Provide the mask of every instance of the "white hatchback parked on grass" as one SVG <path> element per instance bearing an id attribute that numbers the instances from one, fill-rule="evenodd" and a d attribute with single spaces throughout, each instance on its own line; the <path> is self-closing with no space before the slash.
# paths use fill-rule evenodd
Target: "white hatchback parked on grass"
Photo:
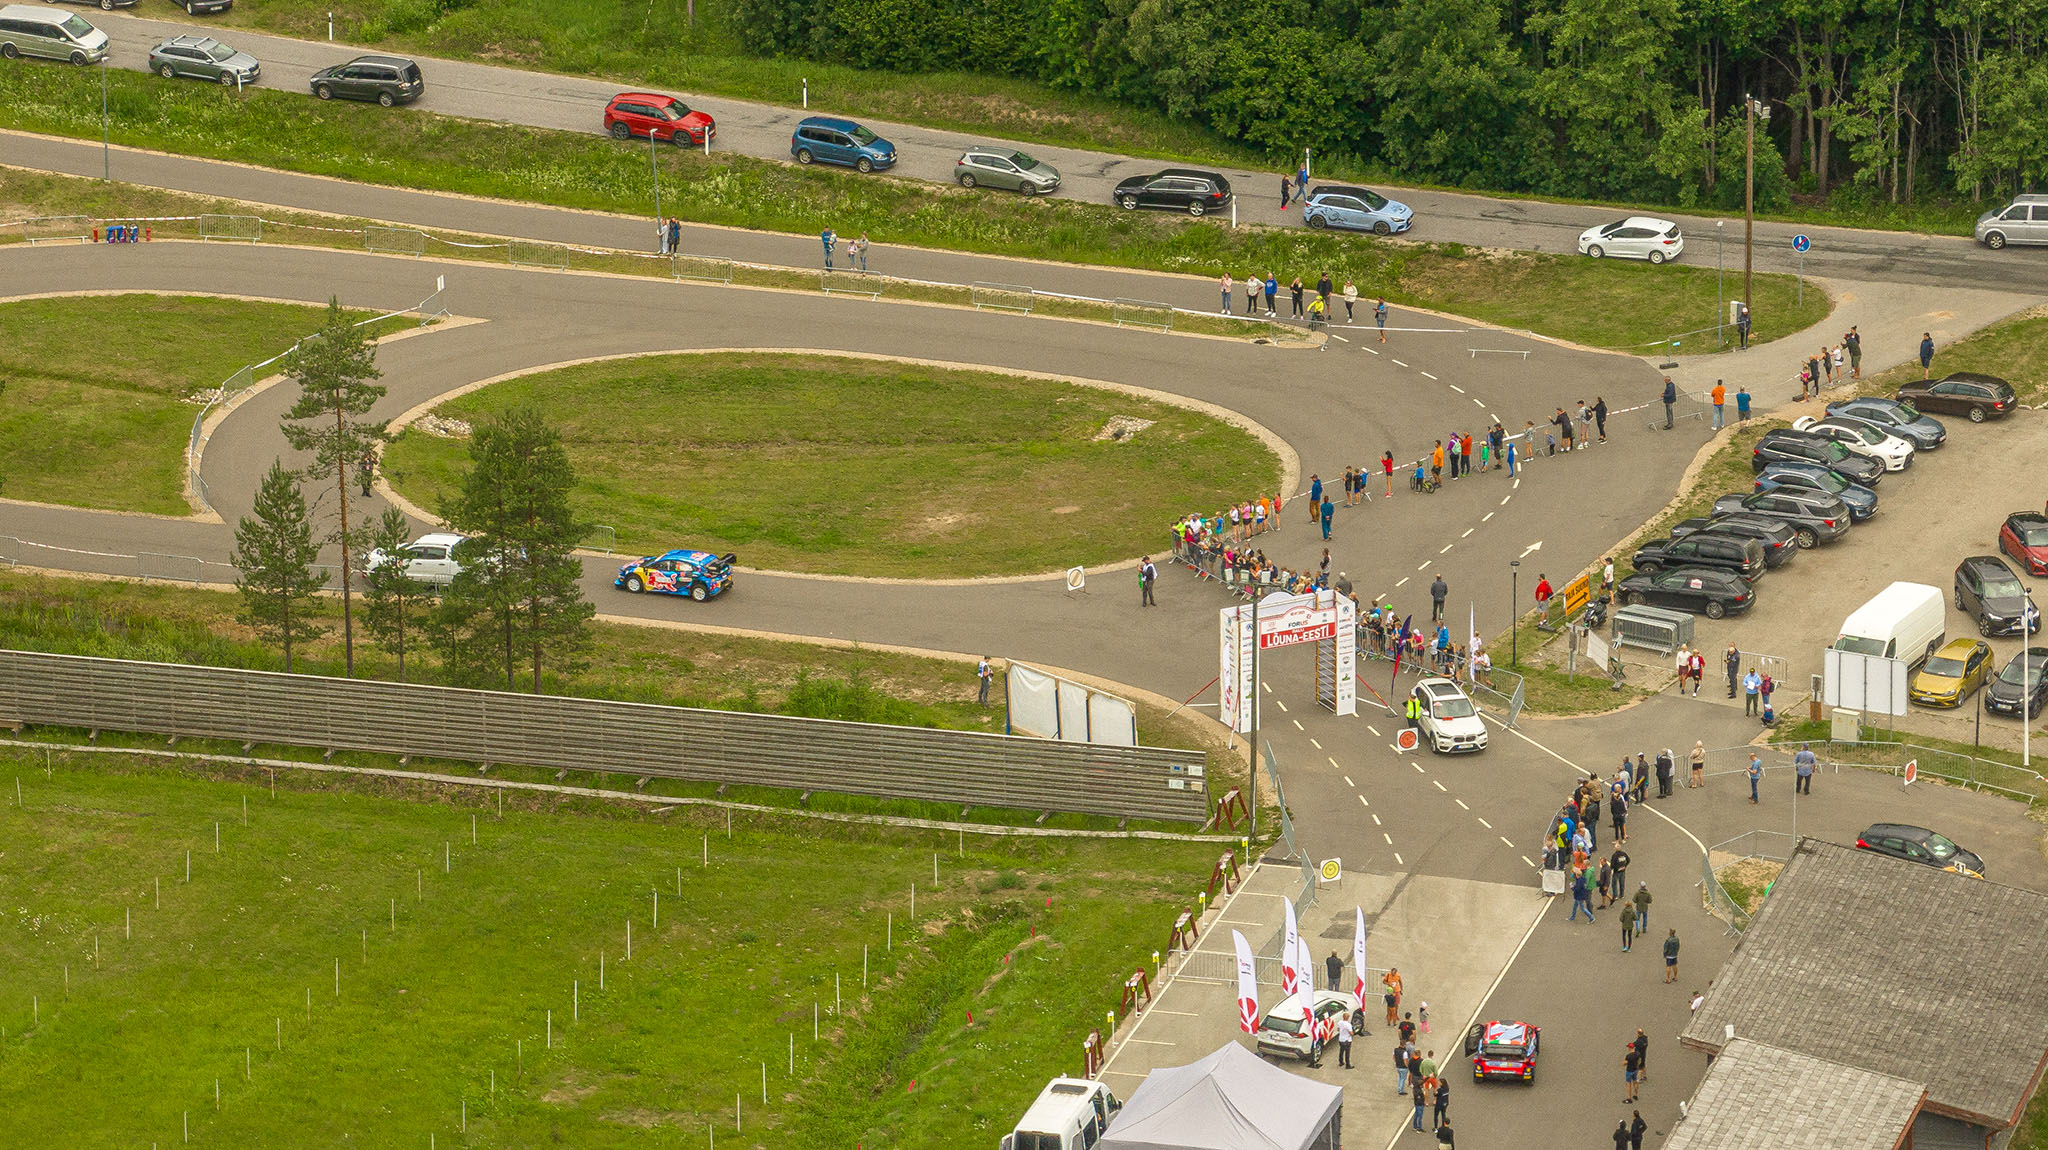
<path id="1" fill-rule="evenodd" d="M 1682 235 L 1674 222 L 1657 218 L 1635 216 L 1586 229 L 1578 239 L 1578 253 L 1596 258 L 1605 257 L 1646 259 L 1654 265 L 1678 258 L 1684 247 Z"/>

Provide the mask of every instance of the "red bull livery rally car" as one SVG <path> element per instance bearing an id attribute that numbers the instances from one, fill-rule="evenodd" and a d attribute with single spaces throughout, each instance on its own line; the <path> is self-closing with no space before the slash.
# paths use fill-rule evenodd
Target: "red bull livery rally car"
<path id="1" fill-rule="evenodd" d="M 731 588 L 733 582 L 732 567 L 736 562 L 736 555 L 729 554 L 722 556 L 700 550 L 674 549 L 658 555 L 642 558 L 621 567 L 615 579 L 615 586 L 634 593 L 650 592 L 675 595 L 686 595 L 696 601 L 702 602 Z"/>
<path id="2" fill-rule="evenodd" d="M 1473 1026 L 1466 1036 L 1463 1050 L 1472 1060 L 1475 1082 L 1495 1077 L 1516 1079 L 1533 1084 L 1539 1049 L 1540 1028 L 1520 1021 L 1487 1021 Z"/>

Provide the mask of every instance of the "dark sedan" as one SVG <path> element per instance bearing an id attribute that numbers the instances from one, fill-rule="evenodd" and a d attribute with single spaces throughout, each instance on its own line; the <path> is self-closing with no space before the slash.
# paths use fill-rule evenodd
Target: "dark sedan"
<path id="1" fill-rule="evenodd" d="M 2019 715 L 2022 697 L 2027 700 L 2026 713 L 2029 718 L 2038 716 L 2048 698 L 2048 647 L 2031 647 L 2013 657 L 1988 686 L 1983 697 L 1985 711 L 2002 714 Z"/>
<path id="2" fill-rule="evenodd" d="M 1709 618 L 1718 619 L 1727 614 L 1747 611 L 1754 603 L 1754 590 L 1749 582 L 1730 572 L 1710 568 L 1683 567 L 1653 574 L 1636 574 L 1620 582 L 1619 591 L 1622 601 L 1630 605 L 1648 605 L 1705 614 Z"/>
<path id="3" fill-rule="evenodd" d="M 2040 613 L 2018 578 L 1998 556 L 1971 556 L 1960 563 L 1954 574 L 1954 595 L 1957 608 L 1974 617 L 1981 635 L 1988 636 L 2037 632 L 2040 627 Z"/>
<path id="4" fill-rule="evenodd" d="M 1821 436 L 1790 429 L 1778 429 L 1767 433 L 1757 441 L 1752 450 L 1752 470 L 1759 473 L 1769 462 L 1786 461 L 1814 463 L 1830 468 L 1849 480 L 1875 489 L 1885 472 L 1883 463 L 1853 453 L 1842 444 Z"/>
<path id="5" fill-rule="evenodd" d="M 1826 409 L 1828 416 L 1858 419 L 1913 442 L 1917 451 L 1929 451 L 1940 447 L 1946 440 L 1945 426 L 1938 421 L 1921 413 L 1910 404 L 1882 397 L 1870 396 L 1829 403 Z"/>
<path id="6" fill-rule="evenodd" d="M 1849 509 L 1852 521 L 1861 522 L 1871 517 L 1878 509 L 1878 498 L 1875 492 L 1858 484 L 1850 482 L 1831 469 L 1817 465 L 1787 461 L 1778 461 L 1769 464 L 1757 475 L 1754 488 L 1757 492 L 1786 489 L 1808 490 L 1831 495 L 1841 500 Z"/>
<path id="7" fill-rule="evenodd" d="M 2008 415 L 2017 407 L 2016 393 L 2009 383 L 2001 378 L 1973 372 L 1956 372 L 1940 379 L 1910 382 L 1899 389 L 1896 398 L 1921 410 L 1962 414 L 1974 423 Z"/>
<path id="8" fill-rule="evenodd" d="M 1714 517 L 1743 513 L 1782 520 L 1792 527 L 1801 548 L 1811 548 L 1841 538 L 1850 529 L 1851 515 L 1847 507 L 1840 499 L 1818 492 L 1781 489 L 1775 491 L 1725 495 L 1716 500 L 1712 508 Z"/>
<path id="9" fill-rule="evenodd" d="M 1166 169 L 1154 174 L 1127 178 L 1118 184 L 1113 194 L 1112 201 L 1128 211 L 1141 207 L 1155 207 L 1186 211 L 1195 217 L 1226 207 L 1233 196 L 1227 180 L 1219 174 L 1189 169 Z"/>
<path id="10" fill-rule="evenodd" d="M 1857 839 L 1855 847 L 1982 879 L 1985 865 L 1979 856 L 1961 848 L 1945 837 L 1928 829 L 1909 825 L 1879 823 L 1867 828 Z"/>
<path id="11" fill-rule="evenodd" d="M 1704 531 L 1744 538 L 1753 538 L 1763 545 L 1767 565 L 1774 569 L 1790 561 L 1800 551 L 1796 531 L 1784 520 L 1743 513 L 1714 517 L 1701 517 L 1682 520 L 1671 528 L 1671 538 L 1681 538 Z"/>

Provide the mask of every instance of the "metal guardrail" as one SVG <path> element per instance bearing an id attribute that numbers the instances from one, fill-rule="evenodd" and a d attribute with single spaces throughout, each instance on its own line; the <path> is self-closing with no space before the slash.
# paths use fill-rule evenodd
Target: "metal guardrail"
<path id="1" fill-rule="evenodd" d="M 570 251 L 566 244 L 518 240 L 508 243 L 508 262 L 516 266 L 540 267 L 566 270 L 570 264 Z"/>
<path id="2" fill-rule="evenodd" d="M 874 273 L 849 269 L 829 269 L 820 272 L 820 289 L 827 294 L 850 294 L 865 295 L 872 299 L 878 299 L 883 292 L 885 284 L 884 277 Z"/>
<path id="3" fill-rule="evenodd" d="M 203 214 L 198 217 L 198 229 L 202 240 L 220 240 L 256 243 L 262 240 L 262 218 L 256 216 L 220 214 Z"/>
<path id="4" fill-rule="evenodd" d="M 369 226 L 362 229 L 365 248 L 369 251 L 424 256 L 428 237 L 425 232 L 412 228 L 377 226 Z"/>
<path id="5" fill-rule="evenodd" d="M 1710 847 L 1702 857 L 1702 907 L 1728 923 L 1731 932 L 1739 933 L 1747 929 L 1755 916 L 1740 905 L 1720 880 L 1719 873 L 1722 869 L 1746 860 L 1759 858 L 1782 863 L 1788 861 L 1798 842 L 1797 837 L 1788 833 L 1772 831 L 1750 831 Z"/>
<path id="6" fill-rule="evenodd" d="M 1124 298 L 1118 298 L 1112 301 L 1112 318 L 1117 327 L 1132 326 L 1150 328 L 1164 332 L 1171 331 L 1174 307 L 1163 303 Z"/>
<path id="7" fill-rule="evenodd" d="M 683 280 L 695 280 L 729 285 L 733 279 L 734 261 L 729 258 L 684 254 L 678 253 L 670 258 L 672 278 Z"/>
<path id="8" fill-rule="evenodd" d="M 1035 290 L 1029 286 L 977 281 L 970 285 L 970 298 L 974 308 L 1010 311 L 1025 314 L 1031 313 L 1036 306 L 1037 296 Z"/>
<path id="9" fill-rule="evenodd" d="M 1200 823 L 1209 816 L 1205 751 L 1107 746 L 1001 735 L 233 669 L 0 650 L 0 722 L 98 729 L 591 771 L 970 805 Z"/>
<path id="10" fill-rule="evenodd" d="M 589 532 L 580 544 L 583 549 L 599 552 L 608 556 L 614 554 L 616 547 L 616 530 L 610 525 L 592 525 Z"/>
<path id="11" fill-rule="evenodd" d="M 1499 712 L 1504 723 L 1511 728 L 1517 726 L 1517 719 L 1525 703 L 1525 677 L 1517 672 L 1494 666 L 1483 673 L 1491 680 L 1490 684 L 1468 676 L 1463 681 L 1464 688 L 1480 705 Z"/>
<path id="12" fill-rule="evenodd" d="M 1641 605 L 1619 607 L 1612 615 L 1611 635 L 1616 646 L 1634 646 L 1669 654 L 1676 652 L 1681 645 L 1690 645 L 1694 640 L 1695 618 L 1690 614 Z"/>
<path id="13" fill-rule="evenodd" d="M 97 221 L 91 216 L 49 216 L 28 218 L 20 221 L 23 237 L 31 245 L 43 242 L 69 242 L 86 243 L 90 241 L 95 230 Z"/>
<path id="14" fill-rule="evenodd" d="M 2030 807 L 2043 798 L 2048 789 L 2048 776 L 2029 768 L 1907 742 L 1861 741 L 1853 743 L 1830 742 L 1831 763 L 1900 774 L 1908 760 L 1915 762 L 1917 775 L 1936 778 L 1978 791 L 1991 790 L 2028 803 Z"/>

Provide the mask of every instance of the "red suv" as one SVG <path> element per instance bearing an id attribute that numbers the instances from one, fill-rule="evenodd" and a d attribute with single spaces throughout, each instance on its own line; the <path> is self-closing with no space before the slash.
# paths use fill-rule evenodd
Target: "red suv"
<path id="1" fill-rule="evenodd" d="M 2009 515 L 2002 526 L 1999 536 L 2000 549 L 2025 565 L 2029 575 L 2048 575 L 2048 515 L 2032 512 L 2020 512 Z"/>
<path id="2" fill-rule="evenodd" d="M 675 97 L 642 93 L 620 93 L 611 99 L 603 114 L 604 129 L 616 139 L 624 140 L 636 136 L 671 140 L 677 144 L 697 146 L 716 135 L 715 122 L 711 116 L 701 111 L 694 111 Z"/>

